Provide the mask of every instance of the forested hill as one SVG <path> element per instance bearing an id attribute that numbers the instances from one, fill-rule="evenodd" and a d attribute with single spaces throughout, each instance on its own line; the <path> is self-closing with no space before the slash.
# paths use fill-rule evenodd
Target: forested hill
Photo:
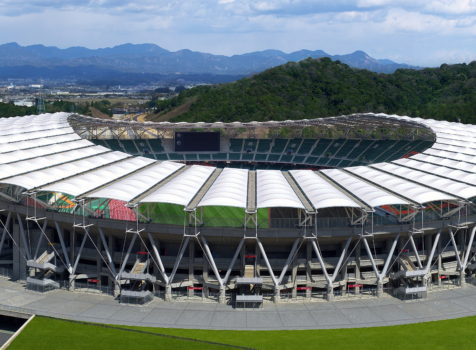
<path id="1" fill-rule="evenodd" d="M 193 121 L 256 121 L 312 118 L 360 112 L 381 112 L 427 118 L 476 123 L 476 61 L 469 64 L 443 65 L 438 68 L 415 70 L 401 69 L 392 74 L 379 74 L 364 70 L 355 69 L 341 63 L 324 58 L 321 59 L 308 59 L 295 63 L 289 63 L 232 83 L 215 86 L 203 86 L 184 91 L 176 98 L 156 103 L 157 113 L 150 120 Z"/>

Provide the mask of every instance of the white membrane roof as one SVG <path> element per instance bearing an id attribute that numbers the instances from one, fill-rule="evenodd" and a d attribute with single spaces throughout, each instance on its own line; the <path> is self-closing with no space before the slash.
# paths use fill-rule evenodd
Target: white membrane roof
<path id="1" fill-rule="evenodd" d="M 141 171 L 139 171 L 128 177 L 119 180 L 108 186 L 88 194 L 87 197 L 94 198 L 108 198 L 120 200 L 128 202 L 140 195 L 185 165 L 167 161 L 164 162 L 158 163 Z"/>
<path id="2" fill-rule="evenodd" d="M 105 166 L 99 168 L 61 181 L 55 182 L 49 185 L 40 188 L 39 190 L 43 191 L 60 192 L 75 196 L 88 192 L 126 175 L 134 172 L 146 166 L 155 162 L 154 160 L 141 157 L 135 157 L 131 158 L 127 158 L 120 162 Z"/>
<path id="3" fill-rule="evenodd" d="M 434 201 L 455 200 L 455 197 L 429 188 L 411 181 L 397 177 L 369 167 L 363 166 L 347 168 L 347 170 L 375 184 L 377 184 L 412 201 L 421 204 Z"/>
<path id="4" fill-rule="evenodd" d="M 257 170 L 257 208 L 287 207 L 304 209 L 304 206 L 283 175 L 280 170 Z"/>
<path id="5" fill-rule="evenodd" d="M 26 189 L 36 189 L 92 198 L 107 198 L 125 201 L 168 203 L 186 206 L 195 198 L 200 199 L 197 206 L 226 206 L 246 208 L 248 200 L 248 170 L 225 168 L 214 180 L 210 177 L 216 168 L 198 165 L 189 166 L 169 161 L 160 162 L 142 157 L 134 157 L 122 152 L 115 152 L 80 138 L 68 123 L 69 113 L 57 113 L 0 119 L 0 183 L 17 185 Z M 421 204 L 433 201 L 476 198 L 476 126 L 449 122 L 378 114 L 376 117 L 410 121 L 430 127 L 435 134 L 436 142 L 433 146 L 420 154 L 390 162 L 342 169 L 310 170 L 290 170 L 293 181 L 284 172 L 276 170 L 256 170 L 256 208 L 284 207 L 304 209 L 304 195 L 315 209 L 338 207 L 377 207 L 385 205 L 407 205 L 413 203 Z"/>
<path id="6" fill-rule="evenodd" d="M 156 202 L 174 204 L 185 206 L 187 206 L 213 172 L 215 168 L 206 166 L 193 165 L 180 174 L 175 177 L 155 191 L 141 200 L 142 203 L 149 202 Z"/>
<path id="7" fill-rule="evenodd" d="M 225 168 L 217 178 L 197 206 L 229 206 L 233 207 L 246 208 L 247 202 L 248 176 L 248 170 L 244 169 Z"/>
<path id="8" fill-rule="evenodd" d="M 329 208 L 334 207 L 360 207 L 361 205 L 356 202 L 351 198 L 339 190 L 333 185 L 318 175 L 314 172 L 306 170 L 291 170 L 290 172 L 293 177 L 312 204 L 315 209 Z"/>
<path id="9" fill-rule="evenodd" d="M 385 205 L 408 205 L 410 202 L 400 197 L 398 197 L 384 190 L 383 188 L 376 186 L 339 169 L 329 169 L 321 171 L 333 181 L 359 199 L 371 207 L 379 207 Z"/>
<path id="10" fill-rule="evenodd" d="M 27 189 L 31 189 L 78 174 L 87 171 L 130 156 L 121 152 L 110 152 L 106 153 L 54 166 L 30 172 L 22 175 L 12 177 L 1 181 L 23 187 Z"/>

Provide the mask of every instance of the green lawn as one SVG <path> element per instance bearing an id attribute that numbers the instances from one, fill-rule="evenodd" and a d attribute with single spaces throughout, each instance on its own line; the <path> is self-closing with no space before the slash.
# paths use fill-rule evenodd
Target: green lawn
<path id="1" fill-rule="evenodd" d="M 153 349 L 221 349 L 234 348 L 226 345 L 231 345 L 265 350 L 294 349 L 304 350 L 309 349 L 363 349 L 367 350 L 416 349 L 420 350 L 427 349 L 435 350 L 440 349 L 476 349 L 476 317 L 468 317 L 457 319 L 398 326 L 352 329 L 285 331 L 222 331 L 128 327 L 118 326 L 125 329 L 106 328 L 99 325 L 87 325 L 66 321 L 37 317 L 30 324 L 8 349 Z M 219 343 L 224 345 L 196 342 L 189 340 L 163 337 L 169 335 Z M 126 328 L 137 332 L 126 331 Z"/>
<path id="2" fill-rule="evenodd" d="M 206 226 L 213 227 L 242 227 L 244 224 L 244 209 L 232 207 L 214 206 L 203 207 L 203 221 Z M 151 219 L 154 222 L 165 224 L 183 224 L 185 216 L 185 214 L 183 206 L 164 203 L 149 203 L 140 205 L 140 212 Z M 258 219 L 259 227 L 266 228 L 269 226 L 267 209 L 258 209 Z"/>

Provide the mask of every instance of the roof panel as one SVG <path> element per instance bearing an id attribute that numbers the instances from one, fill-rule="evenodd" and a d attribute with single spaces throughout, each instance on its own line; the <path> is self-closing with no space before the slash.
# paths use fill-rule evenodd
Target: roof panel
<path id="1" fill-rule="evenodd" d="M 386 191 L 381 188 L 360 179 L 339 169 L 327 169 L 320 171 L 342 187 L 354 195 L 359 199 L 373 208 L 385 205 L 408 205 L 410 202 L 402 198 L 396 196 Z"/>
<path id="2" fill-rule="evenodd" d="M 33 132 L 27 133 L 23 133 L 11 135 L 3 136 L 0 139 L 0 144 L 20 141 L 53 136 L 71 133 L 75 131 L 69 126 L 67 127 L 59 128 Z"/>
<path id="3" fill-rule="evenodd" d="M 371 166 L 381 170 L 386 171 L 419 184 L 431 186 L 433 188 L 438 188 L 457 197 L 468 199 L 476 196 L 476 187 L 459 182 L 443 177 L 434 174 L 430 174 L 425 172 L 408 168 L 395 163 L 378 163 Z"/>
<path id="4" fill-rule="evenodd" d="M 120 200 L 128 202 L 144 192 L 156 184 L 172 174 L 185 165 L 168 161 L 164 161 L 136 173 L 126 178 L 120 180 L 103 188 L 88 194 L 87 197 L 92 198 L 108 198 Z"/>
<path id="5" fill-rule="evenodd" d="M 133 172 L 149 164 L 157 162 L 151 159 L 142 157 L 135 157 L 131 158 L 128 158 L 120 162 L 105 166 L 95 170 L 57 182 L 51 184 L 39 189 L 43 191 L 60 192 L 75 196 L 88 192 Z"/>
<path id="6" fill-rule="evenodd" d="M 92 146 L 93 144 L 87 140 L 76 140 L 71 142 L 35 147 L 30 149 L 24 150 L 18 150 L 2 154 L 0 158 L 0 164 L 13 162 L 42 156 L 51 155 L 56 153 L 63 152 L 66 150 L 72 150 Z"/>
<path id="7" fill-rule="evenodd" d="M 152 202 L 163 203 L 167 203 L 187 206 L 216 168 L 207 166 L 193 165 L 164 185 L 146 197 L 141 200 L 141 203 Z"/>
<path id="8" fill-rule="evenodd" d="M 82 159 L 68 163 L 58 165 L 35 171 L 22 175 L 11 177 L 1 181 L 3 182 L 20 186 L 28 190 L 84 172 L 127 157 L 130 155 L 120 152 L 109 152 L 96 155 L 88 158 Z"/>
<path id="9" fill-rule="evenodd" d="M 291 170 L 290 172 L 293 177 L 312 204 L 315 209 L 335 207 L 360 207 L 360 205 L 351 198 L 339 190 L 332 184 L 322 178 L 314 172 L 310 170 Z"/>
<path id="10" fill-rule="evenodd" d="M 52 144 L 66 142 L 76 140 L 82 140 L 77 134 L 73 133 L 48 137 L 31 140 L 27 140 L 9 143 L 1 144 L 0 149 L 0 155 L 5 153 L 23 149 L 32 149 L 34 148 Z"/>
<path id="11" fill-rule="evenodd" d="M 303 205 L 285 178 L 279 170 L 257 170 L 257 208 L 287 207 L 292 208 L 299 208 L 304 209 Z"/>
<path id="12" fill-rule="evenodd" d="M 23 173 L 30 172 L 47 167 L 49 167 L 63 163 L 73 161 L 82 158 L 110 151 L 109 149 L 101 146 L 92 146 L 84 148 L 73 150 L 46 156 L 41 156 L 36 158 L 5 164 L 0 164 L 0 173 L 3 179 L 9 177 L 18 175 Z"/>
<path id="13" fill-rule="evenodd" d="M 228 206 L 233 207 L 246 208 L 247 202 L 248 170 L 244 169 L 225 168 L 214 182 L 197 206 L 197 207 L 206 206 Z"/>
<path id="14" fill-rule="evenodd" d="M 437 191 L 431 189 L 422 185 L 391 175 L 369 167 L 361 166 L 355 167 L 345 169 L 372 182 L 395 193 L 397 193 L 417 203 L 421 204 L 434 201 L 445 200 L 455 200 L 456 198 L 447 194 Z"/>

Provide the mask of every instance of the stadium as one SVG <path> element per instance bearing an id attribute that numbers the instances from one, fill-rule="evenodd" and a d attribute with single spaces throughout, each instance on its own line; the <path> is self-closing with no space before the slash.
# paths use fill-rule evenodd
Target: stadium
<path id="1" fill-rule="evenodd" d="M 259 306 L 265 301 L 301 300 L 309 301 L 366 295 L 378 297 L 386 293 L 403 299 L 424 297 L 428 291 L 449 285 L 462 286 L 471 278 L 476 266 L 474 253 L 476 178 L 476 126 L 432 120 L 381 114 L 360 114 L 298 121 L 234 123 L 142 123 L 99 119 L 68 113 L 58 113 L 1 119 L 0 124 L 0 234 L 0 271 L 14 280 L 26 281 L 27 288 L 43 292 L 59 288 L 75 291 L 90 290 L 110 295 L 125 303 L 144 304 L 154 299 L 212 301 L 240 306 Z"/>

